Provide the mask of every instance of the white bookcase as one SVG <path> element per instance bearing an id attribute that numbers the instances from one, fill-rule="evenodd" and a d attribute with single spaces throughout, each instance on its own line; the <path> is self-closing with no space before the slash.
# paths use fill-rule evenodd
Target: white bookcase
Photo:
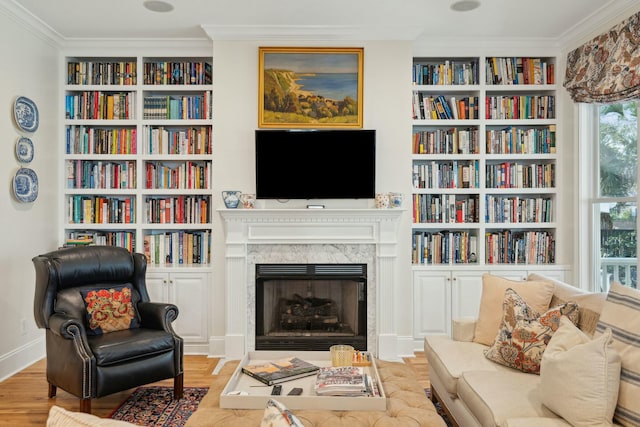
<path id="1" fill-rule="evenodd" d="M 477 315 L 483 274 L 487 272 L 512 278 L 525 279 L 528 273 L 536 272 L 562 278 L 566 267 L 557 264 L 555 254 L 558 211 L 557 162 L 557 125 L 556 86 L 558 79 L 555 56 L 493 56 L 431 57 L 414 57 L 412 96 L 413 104 L 412 142 L 412 203 L 413 213 L 412 254 L 415 303 L 414 311 L 415 339 L 433 333 L 450 334 L 451 318 Z"/>
<path id="2" fill-rule="evenodd" d="M 65 57 L 64 113 L 64 244 L 81 244 L 82 239 L 91 238 L 94 243 L 117 245 L 149 255 L 149 267 L 208 267 L 211 261 L 212 116 L 212 57 L 161 57 L 140 55 L 104 57 L 70 56 Z"/>

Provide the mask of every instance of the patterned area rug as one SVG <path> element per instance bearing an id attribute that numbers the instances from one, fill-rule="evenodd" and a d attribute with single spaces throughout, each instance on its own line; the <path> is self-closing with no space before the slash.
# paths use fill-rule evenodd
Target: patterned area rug
<path id="1" fill-rule="evenodd" d="M 181 427 L 196 410 L 203 397 L 207 394 L 209 388 L 184 387 L 184 398 L 177 401 L 173 401 L 173 387 L 139 387 L 109 416 L 113 419 L 125 421 L 143 426 L 156 427 Z"/>
<path id="2" fill-rule="evenodd" d="M 444 410 L 439 402 L 434 402 L 434 405 L 437 411 L 437 412 L 443 419 L 447 425 L 447 426 L 452 427 L 453 424 L 452 424 Z M 425 391 L 425 395 L 426 393 L 428 399 L 431 400 L 431 392 L 430 388 L 426 388 Z"/>

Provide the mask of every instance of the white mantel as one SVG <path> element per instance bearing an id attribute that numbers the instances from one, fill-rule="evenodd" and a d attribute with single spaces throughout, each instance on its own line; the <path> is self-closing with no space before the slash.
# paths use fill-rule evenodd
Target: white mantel
<path id="1" fill-rule="evenodd" d="M 225 280 L 226 296 L 225 354 L 227 358 L 238 359 L 253 348 L 254 343 L 249 341 L 253 336 L 247 317 L 247 307 L 252 307 L 253 302 L 245 284 L 254 279 L 249 269 L 248 252 L 253 245 L 336 245 L 372 245 L 375 249 L 372 261 L 375 268 L 371 289 L 375 290 L 375 313 L 367 313 L 372 320 L 374 338 L 368 349 L 380 358 L 391 360 L 399 358 L 394 310 L 394 293 L 397 267 L 398 223 L 403 210 L 399 209 L 221 209 L 217 210 L 225 221 L 226 273 Z"/>

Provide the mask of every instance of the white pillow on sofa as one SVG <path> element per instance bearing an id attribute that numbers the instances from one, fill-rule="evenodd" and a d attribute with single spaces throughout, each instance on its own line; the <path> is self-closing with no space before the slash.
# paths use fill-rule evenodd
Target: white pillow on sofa
<path id="1" fill-rule="evenodd" d="M 564 315 L 560 320 L 560 326 L 551 338 L 542 357 L 540 376 L 540 392 L 542 403 L 572 425 L 584 427 L 611 426 L 613 416 L 617 401 L 620 378 L 621 358 L 618 352 L 613 348 L 610 329 L 596 339 L 592 339 L 578 328 Z"/>

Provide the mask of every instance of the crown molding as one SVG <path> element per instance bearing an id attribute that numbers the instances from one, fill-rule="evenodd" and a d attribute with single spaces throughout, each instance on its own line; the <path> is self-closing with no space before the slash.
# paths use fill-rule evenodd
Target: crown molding
<path id="1" fill-rule="evenodd" d="M 423 31 L 423 27 L 410 25 L 396 26 L 342 26 L 320 25 L 270 25 L 266 26 L 244 25 L 202 25 L 202 28 L 212 40 L 248 40 L 293 41 L 362 40 L 413 40 Z"/>
<path id="2" fill-rule="evenodd" d="M 43 21 L 35 16 L 20 5 L 11 0 L 0 0 L 0 12 L 19 25 L 26 30 L 30 32 L 45 42 L 55 47 L 59 48 L 63 43 L 64 38 Z"/>

